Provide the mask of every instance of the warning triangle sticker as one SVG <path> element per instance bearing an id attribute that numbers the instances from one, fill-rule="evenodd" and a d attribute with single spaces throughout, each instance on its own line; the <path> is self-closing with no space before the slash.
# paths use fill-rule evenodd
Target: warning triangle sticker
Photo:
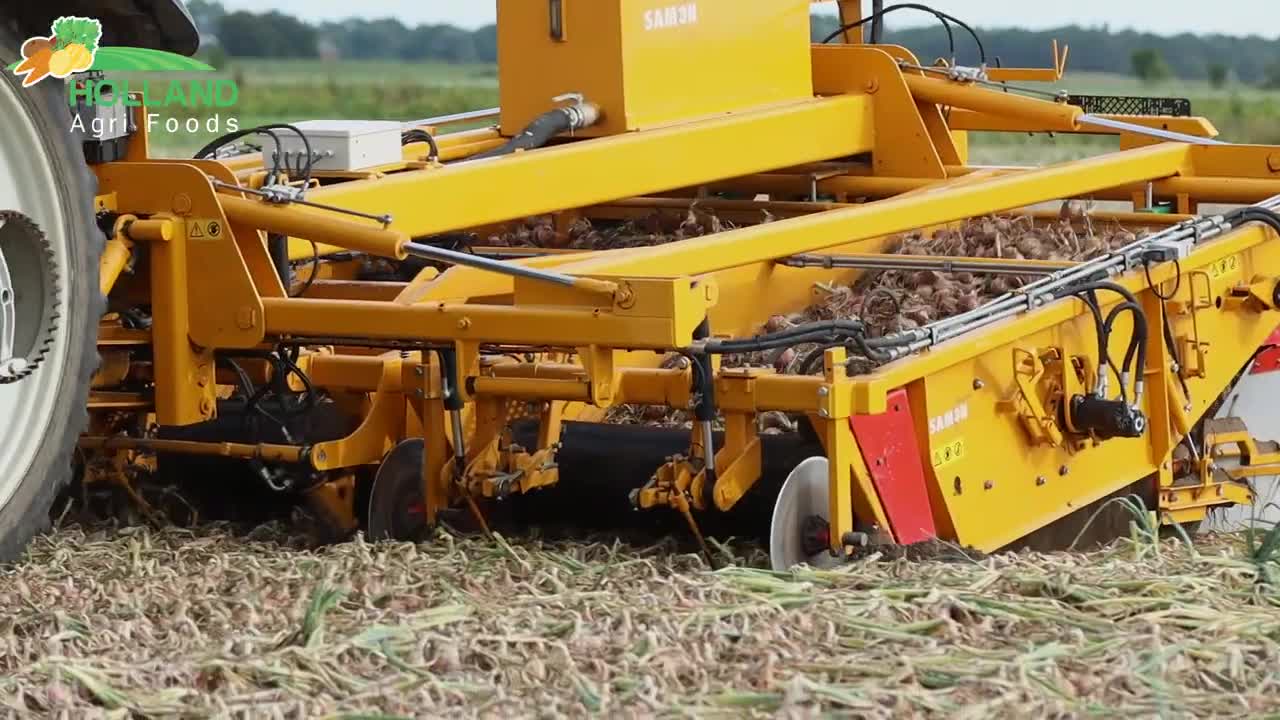
<path id="1" fill-rule="evenodd" d="M 192 239 L 197 238 L 203 238 L 204 234 L 200 222 L 191 222 L 189 225 L 188 234 L 188 238 Z"/>

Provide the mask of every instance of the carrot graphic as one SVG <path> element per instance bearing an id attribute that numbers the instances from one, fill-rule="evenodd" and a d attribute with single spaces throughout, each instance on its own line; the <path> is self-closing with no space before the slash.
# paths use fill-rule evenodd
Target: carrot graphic
<path id="1" fill-rule="evenodd" d="M 22 53 L 24 59 L 15 70 L 16 75 L 25 76 L 23 86 L 30 86 L 51 75 L 58 78 L 65 78 L 75 73 L 91 69 L 101 35 L 101 26 L 98 20 L 73 16 L 59 18 L 52 26 L 53 36 L 32 38 L 23 44 Z"/>
<path id="2" fill-rule="evenodd" d="M 30 86 L 41 80 L 50 73 L 49 65 L 53 55 L 56 42 L 56 37 L 36 37 L 28 40 L 22 47 L 22 54 L 24 59 L 15 70 L 15 74 L 21 76 L 25 75 L 23 86 Z"/>

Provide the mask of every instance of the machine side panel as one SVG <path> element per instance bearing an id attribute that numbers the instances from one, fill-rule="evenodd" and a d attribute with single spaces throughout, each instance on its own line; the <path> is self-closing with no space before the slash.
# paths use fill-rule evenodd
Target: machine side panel
<path id="1" fill-rule="evenodd" d="M 508 0 L 498 3 L 499 63 L 503 135 L 515 135 L 541 114 L 555 107 L 553 97 L 578 92 L 602 110 L 601 122 L 576 134 L 587 137 L 608 136 L 813 98 L 813 86 L 810 54 L 809 3 L 803 0 L 744 3 L 739 0 L 622 0 L 616 3 L 593 0 L 532 1 Z"/>
<path id="2" fill-rule="evenodd" d="M 806 99 L 813 96 L 813 75 L 810 48 L 809 3 L 794 0 L 744 3 L 739 0 L 629 0 L 622 4 L 623 59 L 626 93 L 628 130 L 646 129 L 730 112 Z M 674 16 L 676 24 L 667 23 Z"/>
<path id="3" fill-rule="evenodd" d="M 625 130 L 624 119 L 626 115 L 621 63 L 622 45 L 618 3 L 562 0 L 563 40 L 556 40 L 551 37 L 549 3 L 524 0 L 501 0 L 498 4 L 498 52 L 502 134 L 513 137 L 540 115 L 554 108 L 553 98 L 568 93 L 579 93 L 602 110 L 601 123 L 584 134 L 615 134 Z"/>

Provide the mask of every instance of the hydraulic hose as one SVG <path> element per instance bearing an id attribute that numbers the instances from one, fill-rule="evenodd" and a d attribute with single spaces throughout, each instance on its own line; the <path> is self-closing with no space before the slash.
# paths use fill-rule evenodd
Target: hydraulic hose
<path id="1" fill-rule="evenodd" d="M 859 336 L 865 334 L 865 328 L 861 322 L 854 320 L 834 320 L 822 322 L 808 323 L 778 332 L 739 340 L 706 340 L 704 351 L 709 354 L 736 354 L 770 350 L 815 342 L 820 343 Z"/>
<path id="2" fill-rule="evenodd" d="M 1108 315 L 1103 326 L 1105 333 L 1108 337 L 1116 320 L 1122 312 L 1130 312 L 1133 317 L 1134 327 L 1121 368 L 1122 372 L 1121 381 L 1122 394 L 1125 390 L 1126 381 L 1135 357 L 1137 362 L 1132 373 L 1136 379 L 1134 404 L 1140 401 L 1145 384 L 1144 373 L 1146 364 L 1148 323 L 1138 298 L 1131 292 L 1122 286 L 1111 282 L 1099 281 L 1070 287 L 1070 294 L 1079 296 L 1083 293 L 1094 291 L 1107 291 L 1115 293 L 1124 298 L 1124 302 L 1112 310 Z M 1100 362 L 1104 362 L 1107 358 L 1100 358 Z"/>
<path id="3" fill-rule="evenodd" d="M 694 390 L 698 399 L 694 408 L 695 418 L 699 427 L 703 449 L 704 470 L 703 495 L 703 502 L 708 509 L 715 508 L 714 490 L 717 480 L 717 469 L 715 461 L 716 449 L 714 438 L 714 422 L 718 413 L 716 402 L 714 366 L 709 352 L 693 353 L 690 357 L 694 365 Z M 704 319 L 695 330 L 693 336 L 695 340 L 706 340 L 712 335 L 709 320 Z"/>
<path id="4" fill-rule="evenodd" d="M 1234 226 L 1246 222 L 1260 222 L 1268 225 L 1280 235 L 1280 214 L 1267 208 L 1253 206 L 1239 209 L 1225 215 L 1225 219 Z"/>
<path id="5" fill-rule="evenodd" d="M 885 23 L 884 14 L 884 0 L 873 0 L 873 11 L 872 15 L 876 18 L 871 27 L 871 33 L 870 42 L 873 44 L 881 44 L 883 40 Z"/>
<path id="6" fill-rule="evenodd" d="M 591 126 L 599 121 L 600 113 L 597 107 L 588 103 L 583 103 L 578 105 L 554 109 L 540 116 L 502 146 L 471 156 L 468 160 L 479 160 L 504 156 L 520 151 L 537 149 L 543 147 L 558 135 Z"/>
<path id="7" fill-rule="evenodd" d="M 438 161 L 440 157 L 440 149 L 438 144 L 434 137 L 428 132 L 420 128 L 413 128 L 402 133 L 402 145 L 405 145 L 416 142 L 425 142 L 428 146 L 430 151 L 428 157 L 429 161 Z"/>

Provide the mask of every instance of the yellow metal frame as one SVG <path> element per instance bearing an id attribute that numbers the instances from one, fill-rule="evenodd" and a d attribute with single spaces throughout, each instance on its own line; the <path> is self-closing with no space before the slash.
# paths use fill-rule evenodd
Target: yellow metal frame
<path id="1" fill-rule="evenodd" d="M 797 311 L 812 303 L 815 284 L 852 282 L 856 270 L 781 268 L 777 259 L 823 251 L 876 255 L 894 233 L 1074 197 L 1171 199 L 1188 215 L 1202 202 L 1248 202 L 1280 193 L 1276 148 L 1151 143 L 1138 134 L 1120 134 L 1114 154 L 1043 168 L 968 168 L 957 131 L 1079 131 L 1079 109 L 920 74 L 901 47 L 819 46 L 809 52 L 815 95 L 655 129 L 564 143 L 483 163 L 464 160 L 502 141 L 493 129 L 440 136 L 446 165 L 420 162 L 424 147 L 408 146 L 405 164 L 339 177 L 307 193 L 310 201 L 393 218 L 388 227 L 301 205 L 269 205 L 226 186 L 250 187 L 262 170 L 261 157 L 222 162 L 149 161 L 143 136 L 127 161 L 97 167 L 103 202 L 122 214 L 101 265 L 104 293 L 147 297 L 155 315 L 152 330 L 115 351 L 148 344 L 155 395 L 141 402 L 160 425 L 192 425 L 214 418 L 217 408 L 216 353 L 260 350 L 284 341 L 313 348 L 301 359 L 315 386 L 355 399 L 363 423 L 348 438 L 303 447 L 165 445 L 163 449 L 305 462 L 343 483 L 407 437 L 425 439 L 424 495 L 429 519 L 456 502 L 536 489 L 557 482 L 558 427 L 565 418 L 598 419 L 602 408 L 624 403 L 690 407 L 692 370 L 658 368 L 664 353 L 690 347 L 704 321 L 720 336 L 752 336 L 769 316 Z M 1246 226 L 1206 245 L 1180 263 L 1151 267 L 1150 280 L 1160 286 L 1186 275 L 1180 294 L 1166 302 L 1155 297 L 1140 269 L 1114 279 L 1140 298 L 1150 317 L 1167 316 L 1178 341 L 1197 352 L 1181 378 L 1172 374 L 1159 338 L 1151 340 L 1145 407 L 1153 425 L 1144 439 L 1096 441 L 1061 425 L 1054 407 L 1097 372 L 1091 317 L 1081 302 L 1064 300 L 861 376 L 846 376 L 841 349 L 827 352 L 824 376 L 792 377 L 757 369 L 717 369 L 714 380 L 726 430 L 710 488 L 701 441 L 695 434 L 688 453 L 654 469 L 654 481 L 636 496 L 640 506 L 669 505 L 689 517 L 711 504 L 728 511 L 759 478 L 762 464 L 755 417 L 780 410 L 809 417 L 830 458 L 832 549 L 858 527 L 887 527 L 887 517 L 849 424 L 851 416 L 883 413 L 889 392 L 907 389 L 937 526 L 948 538 L 985 550 L 1001 547 L 1137 480 L 1158 476 L 1166 509 L 1181 519 L 1191 507 L 1173 482 L 1171 452 L 1280 321 L 1269 290 L 1280 278 L 1280 238 L 1262 226 Z M 778 208 L 776 221 L 658 247 L 594 253 L 552 253 L 506 261 L 576 277 L 570 287 L 463 267 L 426 271 L 410 284 L 376 285 L 323 275 L 301 299 L 287 294 L 266 252 L 266 231 L 292 235 L 291 258 L 350 251 L 403 259 L 407 239 L 482 227 L 541 213 L 634 212 L 681 203 L 715 190 L 733 190 L 744 200 L 706 199 L 739 214 Z M 531 407 L 544 427 L 536 448 L 515 447 L 506 429 L 516 409 Z M 161 449 L 156 440 L 92 438 L 82 445 L 97 452 Z M 927 419 L 964 403 L 968 421 L 930 435 Z M 446 385 L 464 402 L 466 438 L 453 437 Z M 494 364 L 483 349 L 518 349 L 530 357 Z M 933 451 L 960 443 L 963 457 L 939 467 Z M 1207 120 L 1176 121 L 1187 134 L 1215 135 Z M 443 378 L 440 351 L 457 358 L 458 378 Z M 1156 225 L 1173 220 L 1127 212 L 1116 219 Z M 334 489 L 314 498 L 328 509 L 350 494 Z M 100 376 L 103 394 L 129 367 Z M 1246 500 L 1234 490 L 1201 505 Z M 465 450 L 465 467 L 453 466 L 454 447 Z"/>

